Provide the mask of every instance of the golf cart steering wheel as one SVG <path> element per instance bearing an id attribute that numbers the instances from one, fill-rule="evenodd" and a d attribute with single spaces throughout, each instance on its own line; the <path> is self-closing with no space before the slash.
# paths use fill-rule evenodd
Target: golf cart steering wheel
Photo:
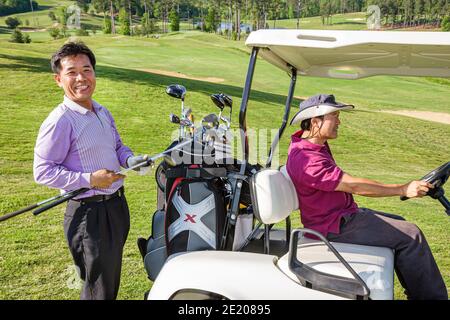
<path id="1" fill-rule="evenodd" d="M 420 179 L 420 180 L 428 182 L 434 186 L 434 188 L 429 190 L 426 195 L 430 196 L 434 199 L 438 199 L 445 208 L 448 215 L 450 215 L 450 203 L 444 195 L 445 191 L 444 192 L 443 186 L 449 178 L 450 174 L 450 161 L 442 165 L 434 170 L 430 172 Z M 403 195 L 400 199 L 403 201 L 409 199 L 409 198 Z"/>

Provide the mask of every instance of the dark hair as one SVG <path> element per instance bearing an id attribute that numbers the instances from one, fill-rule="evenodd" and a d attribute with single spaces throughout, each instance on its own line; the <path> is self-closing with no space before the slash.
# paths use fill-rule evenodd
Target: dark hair
<path id="1" fill-rule="evenodd" d="M 61 59 L 70 56 L 75 56 L 80 54 L 84 54 L 88 57 L 93 68 L 95 70 L 96 59 L 92 51 L 82 42 L 70 42 L 65 44 L 56 52 L 52 55 L 51 62 L 51 68 L 54 73 L 59 73 L 61 68 Z"/>
<path id="2" fill-rule="evenodd" d="M 302 130 L 308 130 L 308 132 L 311 128 L 311 119 L 313 118 L 309 118 L 309 119 L 302 120 L 301 124 L 300 126 Z M 321 116 L 316 117 L 322 119 L 324 118 L 323 114 L 322 116 Z"/>

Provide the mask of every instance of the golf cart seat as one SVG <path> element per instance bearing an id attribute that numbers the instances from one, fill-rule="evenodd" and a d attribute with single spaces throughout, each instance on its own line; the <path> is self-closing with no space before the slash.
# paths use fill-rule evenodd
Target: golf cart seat
<path id="1" fill-rule="evenodd" d="M 393 265 L 394 259 L 392 250 L 388 248 L 339 243 L 330 243 L 323 237 L 319 240 L 313 240 L 302 236 L 298 240 L 295 256 L 308 269 L 312 268 L 314 272 L 331 275 L 331 282 L 337 280 L 332 277 L 355 278 L 349 270 L 338 258 L 333 252 L 330 246 L 334 247 L 341 256 L 367 286 L 370 290 L 370 299 L 393 299 Z M 297 196 L 295 188 L 288 174 L 285 165 L 280 170 L 266 169 L 255 174 L 251 179 L 250 186 L 255 217 L 265 224 L 273 224 L 283 221 L 294 211 L 299 209 Z M 278 267 L 287 275 L 296 282 L 303 285 L 312 285 L 306 283 L 289 266 L 293 247 L 291 246 L 290 255 L 285 255 L 278 260 Z M 308 233 L 308 229 L 301 229 L 301 234 Z M 321 286 L 316 286 L 316 289 L 321 290 Z M 293 234 L 299 231 L 294 229 Z M 315 288 L 313 283 L 311 288 Z"/>

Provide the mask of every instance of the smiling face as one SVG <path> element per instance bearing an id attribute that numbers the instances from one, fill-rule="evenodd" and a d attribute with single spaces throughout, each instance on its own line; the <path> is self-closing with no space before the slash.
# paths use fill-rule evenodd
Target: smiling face
<path id="1" fill-rule="evenodd" d="M 54 75 L 55 80 L 59 86 L 63 89 L 67 97 L 76 103 L 92 111 L 92 97 L 96 84 L 95 72 L 88 57 L 84 53 L 72 56 L 68 56 L 61 59 L 59 73 Z"/>

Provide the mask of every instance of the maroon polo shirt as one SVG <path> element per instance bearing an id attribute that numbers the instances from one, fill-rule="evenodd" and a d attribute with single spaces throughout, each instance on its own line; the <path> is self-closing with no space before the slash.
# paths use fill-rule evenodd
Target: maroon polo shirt
<path id="1" fill-rule="evenodd" d="M 298 131 L 291 136 L 291 143 L 288 151 L 287 170 L 289 175 L 295 186 L 297 193 L 301 215 L 301 220 L 304 227 L 312 229 L 320 233 L 325 236 L 330 232 L 335 233 L 339 233 L 340 221 L 343 216 L 356 213 L 358 209 L 358 207 L 350 193 L 335 191 L 344 173 L 336 164 L 327 143 L 323 145 L 314 144 L 306 140 L 301 138 L 303 131 Z"/>

